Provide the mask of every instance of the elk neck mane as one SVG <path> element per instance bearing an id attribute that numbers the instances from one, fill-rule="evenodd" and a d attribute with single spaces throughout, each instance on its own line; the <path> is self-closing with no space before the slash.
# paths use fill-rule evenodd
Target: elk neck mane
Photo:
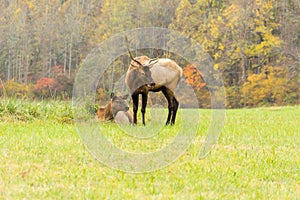
<path id="1" fill-rule="evenodd" d="M 158 62 L 158 64 L 172 70 L 179 72 L 180 78 L 183 74 L 183 71 L 181 67 L 179 67 L 177 63 L 170 59 L 166 58 L 160 58 Z"/>

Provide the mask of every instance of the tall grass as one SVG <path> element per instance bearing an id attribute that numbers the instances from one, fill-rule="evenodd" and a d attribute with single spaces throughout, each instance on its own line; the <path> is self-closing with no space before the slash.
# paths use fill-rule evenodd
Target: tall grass
<path id="1" fill-rule="evenodd" d="M 45 120 L 52 120 L 63 123 L 71 123 L 72 119 L 74 118 L 73 115 L 71 103 L 67 101 L 42 100 L 34 101 L 27 99 L 24 100 L 16 98 L 11 98 L 7 99 L 0 99 L 0 119 L 7 122 L 14 121 L 22 121 Z"/>

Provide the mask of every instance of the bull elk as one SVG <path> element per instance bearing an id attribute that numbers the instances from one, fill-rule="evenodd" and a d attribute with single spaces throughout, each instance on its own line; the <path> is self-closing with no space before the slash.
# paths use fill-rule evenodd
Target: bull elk
<path id="1" fill-rule="evenodd" d="M 161 91 L 167 100 L 168 104 L 168 115 L 166 125 L 170 124 L 172 125 L 175 123 L 176 115 L 178 109 L 179 103 L 175 96 L 173 92 L 179 83 L 181 77 L 183 73 L 181 67 L 178 66 L 176 62 L 170 59 L 166 58 L 157 58 L 151 59 L 147 56 L 133 57 L 129 49 L 129 43 L 126 36 L 125 37 L 129 54 L 131 59 L 131 62 L 126 73 L 125 82 L 128 87 L 130 91 L 133 104 L 133 123 L 137 125 L 137 115 L 139 99 L 140 93 L 142 97 L 142 105 L 141 109 L 142 117 L 142 122 L 145 126 L 145 115 L 149 91 L 153 92 L 157 92 Z"/>
<path id="2" fill-rule="evenodd" d="M 97 113 L 97 118 L 101 121 L 107 121 L 115 119 L 116 122 L 118 123 L 127 124 L 131 124 L 132 122 L 132 115 L 126 102 L 125 99 L 127 99 L 128 95 L 121 96 L 117 96 L 113 93 L 111 93 L 111 98 L 108 104 L 104 107 L 102 107 L 98 108 Z"/>

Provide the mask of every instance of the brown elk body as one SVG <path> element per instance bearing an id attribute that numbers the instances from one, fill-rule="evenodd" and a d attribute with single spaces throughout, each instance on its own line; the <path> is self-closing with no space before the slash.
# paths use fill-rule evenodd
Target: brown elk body
<path id="1" fill-rule="evenodd" d="M 111 110 L 111 102 L 110 102 L 104 107 L 99 107 L 96 114 L 98 119 L 101 121 L 108 121 L 113 119 L 113 116 Z"/>
<path id="2" fill-rule="evenodd" d="M 168 115 L 166 123 L 167 126 L 170 122 L 172 126 L 175 123 L 176 115 L 178 109 L 179 103 L 174 95 L 174 91 L 178 84 L 182 75 L 182 70 L 173 60 L 165 58 L 161 58 L 151 59 L 146 56 L 142 56 L 133 58 L 128 48 L 130 55 L 132 60 L 127 72 L 125 79 L 126 84 L 130 90 L 133 103 L 133 121 L 135 125 L 137 122 L 137 114 L 139 98 L 140 93 L 142 97 L 142 106 L 141 110 L 142 116 L 142 122 L 145 126 L 145 115 L 147 103 L 148 95 L 149 91 L 153 92 L 157 92 L 161 91 L 167 99 L 168 103 Z"/>
<path id="3" fill-rule="evenodd" d="M 111 95 L 111 99 L 108 104 L 104 107 L 102 107 L 98 108 L 97 113 L 97 118 L 101 121 L 108 121 L 117 118 L 117 120 L 124 124 L 124 123 L 129 124 L 127 123 L 132 123 L 132 115 L 127 104 L 125 100 L 128 96 L 129 95 L 121 96 L 115 96 L 113 92 Z"/>

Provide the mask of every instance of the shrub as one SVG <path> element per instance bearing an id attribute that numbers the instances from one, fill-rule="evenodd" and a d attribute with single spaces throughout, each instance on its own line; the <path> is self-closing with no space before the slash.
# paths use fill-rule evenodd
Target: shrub
<path id="1" fill-rule="evenodd" d="M 241 88 L 238 86 L 234 86 L 230 87 L 227 87 L 226 90 L 226 108 L 239 108 L 243 107 L 241 100 L 242 96 L 241 91 L 240 92 Z"/>
<path id="2" fill-rule="evenodd" d="M 31 86 L 32 85 L 28 85 L 16 82 L 12 80 L 8 80 L 10 81 L 3 82 L 0 86 L 0 92 L 1 96 L 15 97 L 22 98 L 27 97 L 25 96 L 30 96 Z"/>
<path id="3" fill-rule="evenodd" d="M 54 80 L 56 80 L 55 89 L 55 95 L 61 97 L 62 99 L 66 99 L 70 98 L 72 94 L 73 84 L 72 80 L 71 80 L 67 77 L 63 75 L 60 76 L 56 76 L 58 77 Z"/>
<path id="4" fill-rule="evenodd" d="M 34 86 L 34 94 L 39 97 L 44 97 L 49 98 L 47 97 L 52 97 L 54 96 L 56 91 L 55 92 L 56 84 L 57 84 L 55 80 L 51 78 L 43 77 L 41 78 L 40 78 Z"/>
<path id="5" fill-rule="evenodd" d="M 288 82 L 286 78 L 286 72 L 283 68 L 275 67 L 265 66 L 260 74 L 251 74 L 243 85 L 242 88 L 242 92 L 246 98 L 242 99 L 243 103 L 248 107 L 268 105 L 283 105 L 285 96 L 288 92 Z"/>
<path id="6" fill-rule="evenodd" d="M 59 66 L 53 66 L 51 69 L 52 74 L 51 72 L 53 78 L 42 77 L 42 78 L 38 80 L 34 87 L 34 94 L 38 97 L 46 98 L 53 97 L 58 97 L 62 99 L 67 99 L 71 97 L 72 93 L 73 86 L 73 82 L 72 79 L 68 78 L 63 69 L 62 66 L 58 65 Z"/>

